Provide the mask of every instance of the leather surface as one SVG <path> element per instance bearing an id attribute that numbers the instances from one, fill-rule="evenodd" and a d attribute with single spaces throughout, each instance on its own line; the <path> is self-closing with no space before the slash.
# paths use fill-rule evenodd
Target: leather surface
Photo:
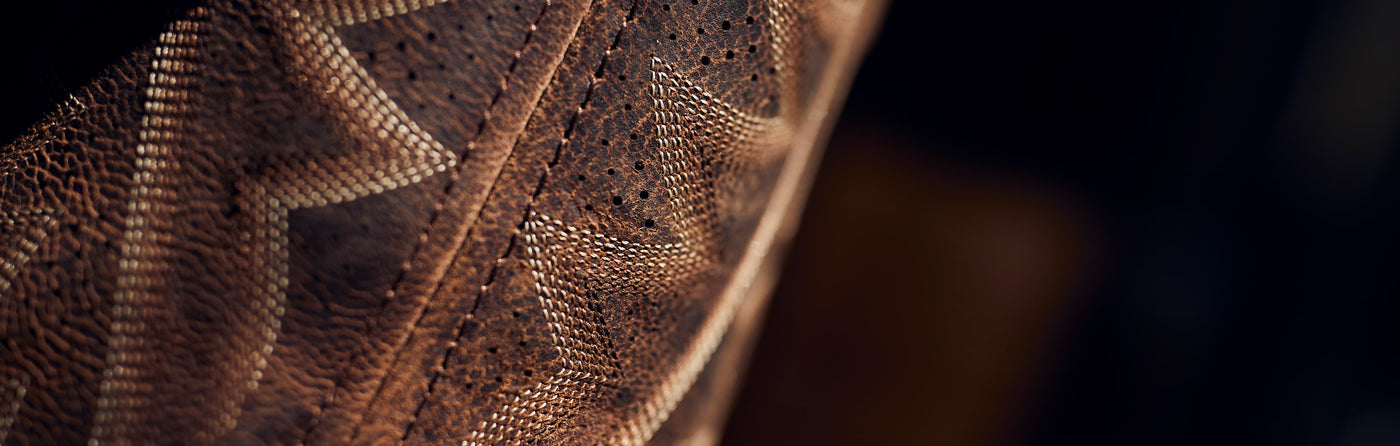
<path id="1" fill-rule="evenodd" d="M 792 228 L 824 131 L 882 5 L 864 1 L 386 1 L 209 1 L 100 79 L 0 155 L 0 444 L 639 444 L 666 426 L 658 440 L 703 439 L 719 425 L 768 289 L 765 283 Z M 702 370 L 718 348 L 716 369 Z"/>

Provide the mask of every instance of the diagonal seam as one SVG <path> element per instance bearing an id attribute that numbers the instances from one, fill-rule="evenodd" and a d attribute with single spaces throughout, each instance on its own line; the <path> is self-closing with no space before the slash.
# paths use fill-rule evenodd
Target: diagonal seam
<path id="1" fill-rule="evenodd" d="M 522 223 L 527 220 L 535 201 L 540 194 L 552 168 L 557 164 L 564 147 L 568 142 L 583 107 L 589 102 L 595 89 L 604 80 L 595 75 L 592 83 L 585 93 L 584 99 L 571 116 L 563 137 L 556 147 L 553 158 L 546 166 L 545 172 L 541 176 L 534 191 L 524 207 L 524 215 L 521 219 Z M 472 308 L 454 328 L 452 335 L 453 343 L 459 345 L 458 340 L 467 320 L 473 318 L 486 289 L 493 284 L 501 262 L 511 254 L 519 234 L 519 229 L 513 232 L 506 248 L 500 257 L 494 262 L 485 282 L 478 288 L 477 295 Z M 404 442 L 411 433 L 435 386 L 441 376 L 446 363 L 455 351 L 455 346 L 449 346 L 440 363 L 434 370 L 423 398 L 419 403 L 408 426 L 400 439 L 400 443 Z M 633 19 L 639 0 L 634 0 L 625 19 L 614 34 L 613 41 L 605 52 L 595 73 L 602 70 L 610 58 L 612 50 L 616 48 L 622 33 Z M 592 2 L 588 11 L 592 11 Z"/>
<path id="2" fill-rule="evenodd" d="M 466 163 L 460 161 L 452 173 L 447 184 L 438 196 L 425 226 L 397 276 L 388 288 L 387 295 L 379 309 L 371 319 L 363 333 L 368 335 L 382 330 L 384 314 L 397 290 L 411 271 L 412 261 L 422 250 L 427 241 L 427 235 L 437 223 L 445 202 L 461 176 L 461 171 Z M 500 80 L 500 85 L 477 124 L 473 139 L 480 136 L 496 105 L 504 94 L 525 50 L 531 41 L 535 31 L 552 4 L 552 0 L 546 0 L 539 13 L 526 32 L 521 47 L 514 52 L 514 57 L 505 74 Z M 347 373 L 342 369 L 320 405 L 316 416 L 304 431 L 300 440 L 303 444 L 317 428 L 329 405 L 334 399 L 336 393 L 344 386 Z M 365 355 L 366 348 L 362 344 L 351 357 L 349 363 L 353 364 Z M 469 155 L 474 147 L 475 141 L 470 141 L 463 156 Z M 410 329 L 416 326 L 421 317 L 420 311 L 420 318 L 415 320 Z M 394 350 L 402 346 L 401 342 Z"/>
<path id="3" fill-rule="evenodd" d="M 448 263 L 450 265 L 455 263 L 458 258 L 460 258 L 462 249 L 470 238 L 469 236 L 462 239 L 453 251 L 452 257 Z M 526 117 L 526 122 L 532 120 L 540 107 L 540 103 L 544 102 L 544 89 L 535 102 Z M 517 132 L 511 146 L 511 150 L 506 154 L 505 158 L 509 159 L 519 147 L 520 137 L 526 131 L 523 129 Z M 491 185 L 488 189 L 488 198 L 490 193 L 495 191 L 500 180 L 500 171 L 504 169 L 504 162 L 501 168 L 497 170 Z M 557 62 L 551 72 L 548 84 L 553 84 L 554 80 L 557 78 L 559 67 L 563 65 L 564 58 L 562 56 L 558 63 Z M 410 332 L 414 331 L 421 322 L 424 313 L 420 311 L 418 317 L 409 325 L 408 329 Z M 394 352 L 394 363 L 401 357 L 403 342 L 401 342 L 392 348 Z M 379 385 L 370 399 L 371 402 L 377 399 L 382 392 L 384 387 L 384 380 L 381 379 Z M 439 279 L 435 284 L 430 296 L 435 296 L 440 292 L 443 285 L 443 280 Z M 478 209 L 477 215 L 473 220 L 478 222 L 485 208 L 484 203 L 482 207 Z M 585 17 L 592 8 L 592 1 L 588 9 L 583 14 Z M 574 35 L 576 35 L 579 27 L 574 27 Z M 357 426 L 356 433 L 352 437 L 358 436 L 359 429 Z M 455 187 L 455 183 L 448 186 Z M 473 224 L 473 231 L 475 227 Z"/>
<path id="4" fill-rule="evenodd" d="M 544 99 L 543 89 L 526 116 L 526 122 L 532 121 L 534 117 Z M 463 237 L 454 250 L 451 258 L 448 263 L 450 265 L 454 263 L 460 258 L 462 249 L 466 242 L 471 237 Z M 516 133 L 511 145 L 511 150 L 505 154 L 505 158 L 509 159 L 519 147 L 520 139 L 525 130 L 523 129 Z M 564 59 L 562 56 L 551 70 L 548 85 L 553 84 L 558 75 L 559 68 L 563 65 Z M 501 168 L 497 169 L 491 185 L 488 189 L 488 198 L 490 193 L 495 191 L 500 180 L 500 171 L 504 169 L 504 162 Z M 379 384 L 376 388 L 369 401 L 374 401 L 382 394 L 385 384 L 385 380 L 381 379 Z M 396 363 L 401 356 L 402 347 L 405 342 L 400 342 L 391 348 L 394 353 L 394 360 L 390 363 Z M 418 315 L 411 324 L 407 328 L 410 333 L 415 330 L 421 322 L 424 312 L 420 311 Z M 436 282 L 430 296 L 435 296 L 440 292 L 443 285 L 443 281 L 440 277 Z M 455 174 L 453 181 L 449 183 L 445 191 L 443 201 L 445 201 L 447 195 L 450 195 L 450 190 L 456 186 L 455 180 L 461 177 Z M 483 119 L 477 126 L 477 136 L 479 136 L 483 130 L 487 119 Z M 551 2 L 547 2 L 535 24 L 537 26 Z M 477 216 L 472 220 L 479 221 L 481 216 L 484 211 L 484 202 L 483 206 L 478 209 Z M 500 95 L 504 90 L 504 84 L 502 88 L 497 94 L 490 106 L 494 106 Z M 433 216 L 430 221 L 429 225 L 431 226 L 436 218 L 440 209 L 435 209 Z M 592 9 L 594 1 L 589 4 L 589 8 L 580 15 L 585 17 Z M 509 70 L 512 74 L 516 64 L 519 60 L 519 56 L 513 62 Z M 570 40 L 576 35 L 580 26 L 575 26 L 572 34 Z M 355 432 L 352 436 L 352 439 L 358 436 L 360 431 L 358 425 Z M 530 37 L 533 33 L 533 28 L 531 32 L 527 35 L 525 44 L 528 44 Z M 402 280 L 402 274 L 391 289 L 397 288 L 398 282 Z M 415 254 L 423 243 L 421 236 L 419 244 L 415 249 Z M 503 79 L 503 83 L 509 80 L 509 77 Z M 523 53 L 523 46 L 522 49 L 519 53 Z M 492 108 L 488 107 L 488 112 Z"/>

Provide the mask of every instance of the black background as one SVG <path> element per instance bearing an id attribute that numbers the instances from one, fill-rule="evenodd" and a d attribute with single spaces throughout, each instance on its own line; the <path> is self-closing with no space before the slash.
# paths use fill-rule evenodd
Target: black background
<path id="1" fill-rule="evenodd" d="M 1396 128 L 1400 17 L 1393 2 L 1375 1 L 896 1 L 853 89 L 814 194 L 727 440 L 738 445 L 772 443 L 796 431 L 804 441 L 903 444 L 1400 444 L 1400 330 L 1396 326 L 1397 177 L 1392 169 L 1395 140 L 1387 135 Z M 903 253 L 924 246 L 950 251 L 947 243 L 912 243 L 910 234 L 934 230 L 947 240 L 984 236 L 978 228 L 884 215 L 888 213 L 986 221 L 976 199 L 948 200 L 947 194 L 1011 196 L 1061 210 L 1003 216 L 1021 224 L 1071 222 L 1071 249 L 1041 251 L 1046 265 L 1079 262 L 1080 269 L 1060 274 L 1082 282 L 1066 291 L 1027 289 L 1005 293 L 1023 298 L 968 312 L 941 302 L 985 298 L 958 278 L 929 279 L 936 268 L 976 261 L 942 252 Z M 861 159 L 898 158 L 882 167 L 971 180 L 892 182 L 850 172 Z M 830 246 L 845 237 L 881 246 L 854 257 Z M 1015 372 L 997 368 L 1017 361 L 985 359 L 997 355 L 1031 355 Z M 1027 311 L 1048 322 L 1007 324 Z M 987 261 L 988 267 L 1010 277 L 1011 262 Z M 897 135 L 880 150 L 869 135 Z M 926 329 L 897 330 L 890 323 L 921 325 Z M 939 330 L 938 324 L 964 324 L 967 329 Z"/>
<path id="2" fill-rule="evenodd" d="M 847 102 L 755 356 L 750 379 L 738 400 L 725 443 L 996 444 L 1400 444 L 1400 334 L 1396 327 L 1397 177 L 1392 170 L 1400 95 L 1400 9 L 1381 0 L 975 1 L 896 1 Z M 108 65 L 154 37 L 191 2 L 53 1 L 4 6 L 0 20 L 6 83 L 0 90 L 0 138 L 11 139 Z"/>

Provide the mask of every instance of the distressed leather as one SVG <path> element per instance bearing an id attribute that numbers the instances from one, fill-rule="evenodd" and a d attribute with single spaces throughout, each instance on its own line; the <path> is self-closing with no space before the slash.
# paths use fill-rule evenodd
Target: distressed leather
<path id="1" fill-rule="evenodd" d="M 883 5 L 874 0 L 233 1 L 207 2 L 80 92 L 0 155 L 0 444 L 626 444 L 714 442 L 825 133 Z"/>

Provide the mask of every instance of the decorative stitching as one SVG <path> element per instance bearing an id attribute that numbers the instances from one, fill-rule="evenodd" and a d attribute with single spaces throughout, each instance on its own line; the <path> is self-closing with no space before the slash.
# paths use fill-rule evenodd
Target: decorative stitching
<path id="1" fill-rule="evenodd" d="M 467 321 L 473 317 L 476 306 L 453 328 L 452 336 L 453 342 L 449 344 L 438 367 L 434 368 L 426 390 L 399 442 L 406 441 L 428 401 L 448 361 L 455 352 L 463 329 Z M 522 219 L 522 224 L 526 221 L 529 212 L 540 193 L 551 170 L 557 163 L 564 147 L 567 145 L 580 113 L 584 110 L 594 90 L 603 80 L 595 75 L 585 94 L 584 99 L 574 111 L 559 143 L 556 147 L 554 157 L 546 166 L 545 172 L 541 176 L 534 191 L 525 205 L 527 217 Z M 479 287 L 476 301 L 478 305 L 484 293 L 494 282 L 498 269 L 514 248 L 520 229 L 515 229 L 502 256 L 494 262 L 485 282 Z M 637 0 L 634 0 L 626 18 L 614 34 L 612 47 L 605 52 L 597 71 L 601 71 L 605 67 L 610 55 L 620 39 L 622 33 L 631 21 L 637 6 Z"/>
<path id="2" fill-rule="evenodd" d="M 257 229 L 252 231 L 254 286 L 251 291 L 258 296 L 253 308 L 257 327 L 242 327 L 253 332 L 233 333 L 235 339 L 262 339 L 251 354 L 252 364 L 243 384 L 232 386 L 220 401 L 210 401 L 221 414 L 200 432 L 212 438 L 233 428 L 241 414 L 241 404 L 248 393 L 257 388 L 274 349 L 285 308 L 285 290 L 288 285 L 288 215 L 291 210 L 337 204 L 415 184 L 457 165 L 457 158 L 412 121 L 353 59 L 330 25 L 290 7 L 277 5 L 271 11 L 295 67 L 303 69 L 304 91 L 318 91 L 335 118 L 365 150 L 319 159 L 302 156 L 268 158 L 265 169 L 238 179 L 236 202 Z M 161 39 L 166 46 L 158 47 L 145 122 L 155 127 L 142 131 L 143 139 L 160 142 L 138 146 L 138 153 L 162 158 L 140 158 L 124 254 L 134 256 L 158 252 L 159 243 L 143 244 L 169 235 L 158 230 L 145 234 L 145 215 L 152 207 L 139 200 L 146 196 L 164 196 L 165 176 L 151 170 L 177 166 L 173 153 L 184 137 L 182 121 L 191 110 L 188 87 L 197 81 L 197 64 L 193 61 L 196 27 L 181 23 Z M 132 268 L 157 262 L 135 257 L 123 262 L 125 284 L 139 292 L 118 292 L 110 374 L 120 380 L 105 380 L 91 445 L 110 435 L 120 438 L 136 417 L 129 406 L 142 403 L 129 395 L 113 396 L 137 391 L 144 384 L 137 381 L 134 365 L 156 352 L 135 352 L 133 347 L 150 350 L 144 337 L 146 314 L 134 314 L 133 308 L 156 297 L 145 287 L 136 287 L 157 269 L 141 274 Z"/>
<path id="3" fill-rule="evenodd" d="M 450 173 L 449 181 L 437 198 L 424 228 L 408 257 L 401 267 L 400 271 L 388 288 L 384 301 L 363 332 L 369 334 L 382 329 L 383 315 L 402 282 L 412 270 L 412 261 L 428 242 L 427 236 L 436 223 L 441 214 L 443 204 L 459 180 L 465 164 L 461 162 Z M 471 153 L 475 148 L 475 138 L 480 136 L 495 106 L 508 88 L 511 79 L 525 49 L 529 44 L 540 23 L 552 4 L 552 0 L 545 0 L 545 4 L 525 34 L 520 49 L 513 52 L 513 60 L 500 80 L 500 87 L 494 94 L 477 125 L 464 153 Z M 345 372 L 341 371 L 319 408 L 316 416 L 304 431 L 301 440 L 304 442 L 318 426 L 327 406 L 334 398 L 335 393 L 344 385 Z M 399 5 L 396 14 L 402 14 L 421 8 L 446 3 L 446 0 L 440 1 L 429 0 L 421 3 L 414 1 L 412 9 Z M 365 354 L 365 349 L 361 344 L 352 355 L 349 364 L 353 364 Z M 393 14 L 363 19 L 364 14 L 359 14 L 360 20 L 342 23 L 353 24 L 389 17 Z"/>
<path id="4" fill-rule="evenodd" d="M 365 0 L 354 0 L 350 5 L 343 5 L 333 2 L 315 1 L 315 11 L 317 16 L 327 18 L 330 25 L 335 26 L 353 25 L 404 14 L 435 5 L 446 3 L 452 0 L 403 0 L 381 1 L 366 4 Z"/>
<path id="5" fill-rule="evenodd" d="M 526 113 L 527 121 L 533 118 L 541 102 L 545 100 L 543 94 L 533 105 L 530 111 Z M 382 393 L 386 383 L 386 380 L 381 380 L 370 400 L 371 401 L 377 400 Z M 463 245 L 459 244 L 447 264 L 455 263 L 461 254 L 461 249 Z M 554 67 L 551 71 L 550 80 L 551 85 L 557 77 L 558 68 L 563 62 L 562 58 Z M 408 329 L 410 332 L 416 329 L 425 313 L 420 313 L 416 319 L 409 325 Z M 392 349 L 394 353 L 394 358 L 393 362 L 397 362 L 400 357 L 402 342 Z M 520 133 L 517 133 L 511 144 L 512 149 L 508 155 L 514 153 L 515 149 L 519 144 Z M 441 290 L 442 282 L 439 281 L 428 295 L 433 297 Z M 500 178 L 499 175 L 493 179 L 492 185 L 486 189 L 489 191 L 494 191 Z M 483 207 L 478 209 L 476 218 L 479 222 L 481 215 L 485 208 Z M 478 135 L 484 126 L 485 120 L 478 124 Z M 361 425 L 356 427 L 355 433 L 352 438 L 358 437 Z M 584 16 L 592 9 L 593 2 L 590 2 L 589 7 L 585 11 Z M 450 187 L 455 187 L 456 176 Z M 409 432 L 411 429 L 413 420 L 411 420 L 409 426 Z M 458 327 L 458 332 L 462 327 Z"/>
<path id="6" fill-rule="evenodd" d="M 195 58 L 195 49 L 209 14 L 206 8 L 196 8 L 188 19 L 175 22 L 159 39 L 152 61 L 135 163 L 119 262 L 120 275 L 117 280 L 106 360 L 89 446 L 97 446 L 106 438 L 120 439 L 141 409 L 141 401 L 129 394 L 149 390 L 140 388 L 138 364 L 155 356 L 147 335 L 149 328 L 145 320 L 154 311 L 150 305 L 159 299 L 155 289 L 158 285 L 152 277 L 168 259 L 166 250 L 160 247 L 169 236 L 153 229 L 164 222 L 151 214 L 168 211 L 174 205 L 168 202 L 169 194 L 161 193 L 170 180 L 163 173 L 178 166 L 172 153 L 185 143 L 182 127 L 192 113 L 190 87 L 196 83 L 199 65 Z"/>
<path id="7" fill-rule="evenodd" d="M 791 139 L 791 127 L 785 119 L 756 117 L 735 109 L 677 73 L 672 65 L 652 56 L 650 61 L 651 81 L 648 91 L 653 103 L 653 128 L 662 163 L 663 181 L 671 207 L 677 216 L 675 223 L 680 229 L 681 247 L 698 252 L 700 260 L 711 260 L 715 257 L 713 244 L 720 230 L 713 192 L 716 171 L 707 165 L 702 154 L 711 153 L 717 162 L 727 162 L 737 169 L 768 165 L 786 153 Z M 641 406 L 639 412 L 625 418 L 627 426 L 615 433 L 613 444 L 641 445 L 659 428 L 693 381 L 668 379 Z M 661 252 L 662 269 L 676 270 Z M 715 316 L 724 316 L 723 301 Z M 684 363 L 679 368 L 685 376 L 688 372 Z"/>

